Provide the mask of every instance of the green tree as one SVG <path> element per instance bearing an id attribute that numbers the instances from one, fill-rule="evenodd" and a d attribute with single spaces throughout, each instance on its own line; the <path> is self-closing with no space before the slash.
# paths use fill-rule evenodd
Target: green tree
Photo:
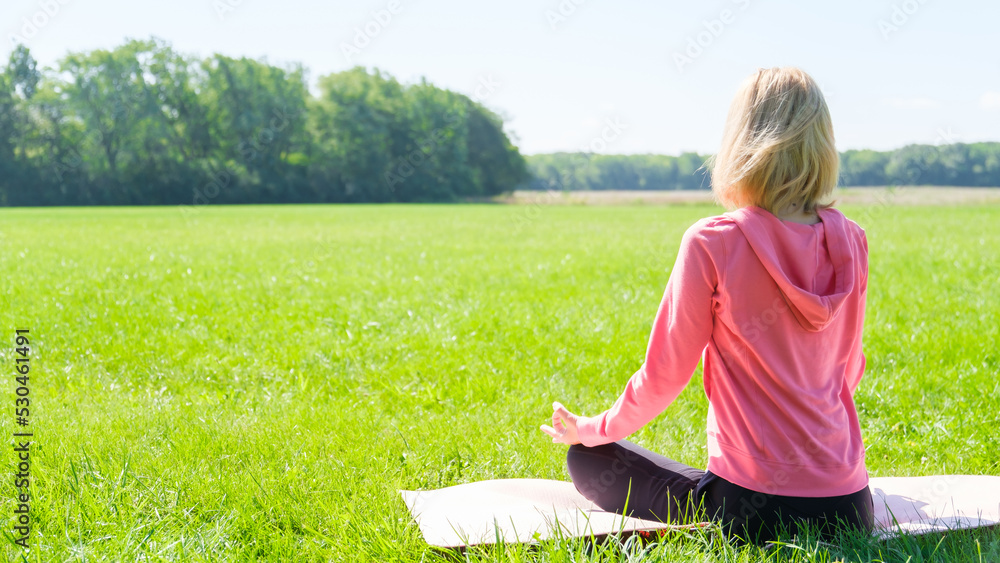
<path id="1" fill-rule="evenodd" d="M 393 201 L 393 188 L 384 180 L 386 173 L 392 171 L 394 131 L 398 129 L 397 121 L 403 112 L 403 88 L 395 79 L 384 77 L 377 68 L 372 75 L 360 66 L 350 70 L 325 76 L 319 80 L 320 95 L 313 112 L 313 128 L 316 144 L 316 169 L 312 175 L 315 180 L 328 183 L 331 201 Z"/>
<path id="2" fill-rule="evenodd" d="M 501 118 L 478 103 L 470 103 L 467 117 L 469 166 L 472 171 L 473 177 L 470 183 L 471 190 L 467 191 L 465 195 L 492 196 L 508 191 L 530 179 L 526 161 L 504 132 Z"/>
<path id="3" fill-rule="evenodd" d="M 28 109 L 42 76 L 28 48 L 19 44 L 11 54 L 6 68 L 0 70 L 0 204 L 7 205 L 36 204 L 44 200 L 43 186 L 39 185 L 37 170 L 32 168 L 30 142 L 32 132 Z"/>
<path id="4" fill-rule="evenodd" d="M 216 55 L 202 64 L 206 79 L 203 102 L 207 109 L 207 141 L 213 149 L 213 175 L 226 177 L 229 190 L 218 198 L 220 202 L 300 201 L 301 195 L 295 195 L 304 181 L 305 167 L 294 155 L 303 153 L 306 140 L 306 110 L 308 94 L 304 70 L 299 65 L 285 69 L 247 58 L 237 59 Z"/>

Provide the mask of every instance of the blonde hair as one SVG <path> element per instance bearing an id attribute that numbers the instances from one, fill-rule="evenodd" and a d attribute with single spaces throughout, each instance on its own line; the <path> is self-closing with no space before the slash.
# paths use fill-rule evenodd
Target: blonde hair
<path id="1" fill-rule="evenodd" d="M 705 163 L 711 167 L 712 191 L 717 202 L 731 210 L 755 204 L 775 214 L 789 208 L 809 212 L 829 207 L 834 203 L 820 203 L 821 199 L 831 194 L 837 183 L 839 168 L 839 157 L 835 147 L 832 122 L 827 105 L 817 84 L 807 73 L 793 66 L 758 70 L 741 84 L 730 106 L 720 151 Z"/>

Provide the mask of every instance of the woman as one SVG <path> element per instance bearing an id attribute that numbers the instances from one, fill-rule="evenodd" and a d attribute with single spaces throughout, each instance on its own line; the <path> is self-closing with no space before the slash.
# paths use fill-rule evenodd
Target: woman
<path id="1" fill-rule="evenodd" d="M 864 460 L 864 448 L 853 397 L 865 367 L 862 338 L 867 282 L 867 242 L 863 229 L 821 199 L 832 194 L 839 172 L 830 114 L 816 82 L 801 69 L 787 68 L 760 69 L 742 83 L 731 105 L 720 150 L 711 164 L 714 195 L 730 212 L 698 221 L 685 232 L 652 329 L 645 360 L 612 408 L 594 417 L 578 416 L 554 402 L 553 425 L 541 427 L 556 442 L 571 444 L 567 457 L 568 471 L 578 490 L 601 508 L 642 518 L 680 523 L 699 518 L 698 507 L 742 539 L 760 542 L 777 537 L 781 529 L 812 521 L 829 535 L 837 522 L 869 531 L 873 524 L 873 507 Z M 700 358 L 703 362 L 704 388 L 710 403 L 707 422 L 708 462 L 703 472 L 622 440 L 661 413 L 687 385 Z"/>

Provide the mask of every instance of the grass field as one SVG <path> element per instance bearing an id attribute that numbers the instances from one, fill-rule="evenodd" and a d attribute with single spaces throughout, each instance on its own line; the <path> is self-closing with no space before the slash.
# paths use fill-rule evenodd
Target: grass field
<path id="1" fill-rule="evenodd" d="M 839 547 L 818 546 L 809 539 L 767 551 L 730 548 L 700 537 L 673 536 L 649 545 L 560 541 L 534 548 L 509 546 L 449 555 L 426 547 L 396 492 L 400 488 L 435 488 L 483 479 L 523 477 L 565 479 L 564 448 L 538 432 L 555 398 L 582 414 L 595 414 L 610 405 L 643 358 L 648 333 L 683 231 L 698 218 L 722 211 L 706 204 L 674 207 L 444 206 L 330 206 L 153 208 L 0 209 L 0 264 L 3 274 L 1 363 L 9 378 L 0 418 L 9 438 L 14 428 L 14 329 L 28 328 L 31 336 L 32 530 L 30 561 L 397 561 L 478 560 L 611 561 L 623 560 L 1000 561 L 1000 531 L 993 529 L 881 542 L 850 537 Z M 998 353 L 1000 308 L 1000 205 L 913 207 L 884 204 L 841 208 L 868 230 L 872 261 L 864 345 L 869 365 L 857 397 L 871 475 L 1000 474 L 1000 398 Z M 706 402 L 698 374 L 673 406 L 632 438 L 639 444 L 704 468 Z M 7 446 L 1 490 L 6 560 L 19 560 L 21 551 L 12 544 L 15 453 Z"/>
<path id="2" fill-rule="evenodd" d="M 832 198 L 839 204 L 862 206 L 911 205 L 1000 204 L 1000 187 L 911 186 L 901 186 L 836 188 Z M 579 191 L 518 191 L 493 198 L 486 201 L 513 204 L 546 205 L 647 205 L 710 204 L 714 203 L 711 190 L 653 190 L 635 191 L 613 190 Z"/>

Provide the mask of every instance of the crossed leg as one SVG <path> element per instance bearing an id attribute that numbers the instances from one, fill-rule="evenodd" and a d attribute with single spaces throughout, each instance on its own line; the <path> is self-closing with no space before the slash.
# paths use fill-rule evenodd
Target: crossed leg
<path id="1" fill-rule="evenodd" d="M 650 520 L 674 523 L 690 523 L 696 519 L 697 498 L 694 491 L 705 472 L 678 462 L 640 447 L 628 441 L 621 441 L 594 447 L 587 447 L 579 444 L 571 446 L 567 454 L 567 464 L 571 479 L 579 492 L 604 510 Z"/>
<path id="2" fill-rule="evenodd" d="M 595 447 L 572 445 L 567 454 L 567 464 L 572 481 L 579 492 L 603 510 L 645 519 L 677 524 L 684 524 L 707 518 L 720 521 L 726 530 L 741 538 L 759 542 L 777 537 L 780 529 L 811 521 L 819 522 L 824 534 L 833 534 L 833 524 L 841 523 L 870 531 L 873 525 L 873 506 L 868 486 L 855 493 L 834 497 L 794 497 L 765 494 L 741 487 L 704 471 L 683 464 L 624 440 Z"/>

